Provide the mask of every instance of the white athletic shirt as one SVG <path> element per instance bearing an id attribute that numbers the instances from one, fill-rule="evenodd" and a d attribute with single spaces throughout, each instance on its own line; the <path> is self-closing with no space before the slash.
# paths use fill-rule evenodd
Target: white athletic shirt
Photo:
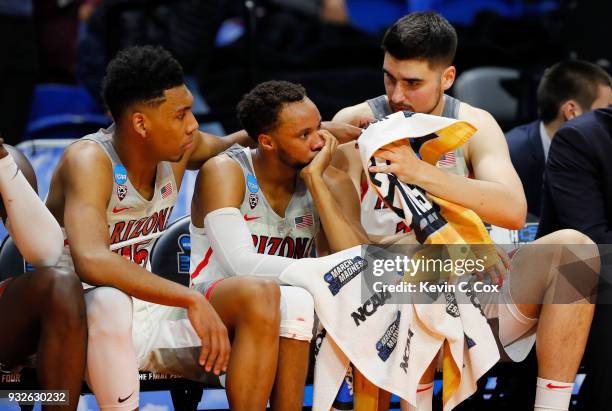
<path id="1" fill-rule="evenodd" d="M 111 250 L 140 265 L 145 268 L 150 270 L 150 260 L 149 255 L 155 239 L 160 236 L 166 227 L 176 200 L 179 188 L 176 183 L 173 171 L 169 162 L 160 162 L 157 167 L 154 193 L 151 200 L 147 200 L 133 187 L 112 143 L 114 125 L 107 129 L 103 129 L 81 139 L 94 141 L 102 147 L 111 160 L 113 173 L 113 185 L 112 194 L 108 202 L 106 213 L 111 246 Z M 73 267 L 73 262 L 70 254 L 69 245 L 64 231 L 65 244 L 60 264 L 65 267 Z"/>
<path id="2" fill-rule="evenodd" d="M 229 157 L 239 164 L 243 172 L 245 180 L 245 191 L 240 210 L 252 235 L 254 248 L 257 253 L 280 256 L 298 259 L 311 256 L 314 249 L 314 240 L 320 229 L 320 220 L 311 195 L 307 189 L 303 180 L 298 177 L 294 193 L 285 211 L 285 218 L 278 216 L 268 203 L 257 181 L 252 161 L 251 150 L 238 145 L 234 145 L 221 154 Z M 191 247 L 191 258 L 190 263 L 191 285 L 202 283 L 210 283 L 220 279 L 232 276 L 234 273 L 225 272 L 215 258 L 214 253 L 206 235 L 206 229 L 196 227 L 190 223 Z"/>

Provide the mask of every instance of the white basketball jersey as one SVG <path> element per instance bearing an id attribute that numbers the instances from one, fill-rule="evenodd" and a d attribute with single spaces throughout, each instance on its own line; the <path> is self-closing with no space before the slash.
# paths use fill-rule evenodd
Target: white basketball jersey
<path id="1" fill-rule="evenodd" d="M 320 220 L 311 195 L 307 189 L 303 180 L 298 177 L 294 193 L 285 211 L 285 217 L 278 216 L 268 203 L 257 181 L 252 161 L 251 150 L 235 145 L 222 154 L 228 156 L 239 164 L 243 171 L 245 182 L 245 191 L 240 210 L 252 235 L 254 248 L 257 253 L 280 256 L 298 259 L 311 256 L 314 249 L 314 239 L 320 229 Z M 225 272 L 217 262 L 207 237 L 205 228 L 198 228 L 190 224 L 191 246 L 191 254 L 190 269 L 192 286 L 199 283 L 210 282 L 236 274 Z"/>
<path id="2" fill-rule="evenodd" d="M 150 269 L 150 262 L 149 255 L 155 239 L 160 236 L 166 227 L 177 197 L 178 189 L 170 162 L 160 162 L 157 167 L 154 193 L 151 200 L 146 200 L 132 185 L 127 174 L 127 170 L 122 164 L 113 146 L 112 141 L 114 125 L 107 129 L 103 129 L 93 134 L 83 137 L 84 140 L 91 140 L 97 142 L 105 151 L 111 160 L 113 173 L 113 185 L 112 194 L 108 202 L 106 213 L 110 240 L 110 249 L 145 268 Z M 65 239 L 65 245 L 60 265 L 73 268 L 68 242 Z"/>

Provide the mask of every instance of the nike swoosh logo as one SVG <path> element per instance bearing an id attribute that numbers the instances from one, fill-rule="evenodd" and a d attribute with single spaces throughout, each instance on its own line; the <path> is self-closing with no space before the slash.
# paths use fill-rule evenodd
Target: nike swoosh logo
<path id="1" fill-rule="evenodd" d="M 114 207 L 112 211 L 114 213 L 118 213 L 129 209 L 132 207 L 126 207 L 120 208 Z"/>
<path id="2" fill-rule="evenodd" d="M 131 393 L 131 394 L 124 398 L 118 397 L 118 402 L 121 403 L 125 402 L 126 401 L 132 396 L 134 392 Z"/>
<path id="3" fill-rule="evenodd" d="M 571 386 L 572 385 L 564 386 L 560 386 L 554 385 L 550 383 L 549 382 L 546 386 L 547 388 L 552 389 L 561 389 L 570 388 Z"/>
<path id="4" fill-rule="evenodd" d="M 431 386 L 424 388 L 418 389 L 417 387 L 417 393 L 423 392 L 428 390 L 432 388 L 433 386 L 432 384 Z"/>
<path id="5" fill-rule="evenodd" d="M 246 214 L 244 216 L 245 221 L 249 221 L 254 220 L 261 218 L 262 217 L 251 217 Z"/>

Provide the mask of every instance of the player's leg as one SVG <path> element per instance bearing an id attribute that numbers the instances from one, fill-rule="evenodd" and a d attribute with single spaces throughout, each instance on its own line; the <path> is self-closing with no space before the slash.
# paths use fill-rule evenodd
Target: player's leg
<path id="1" fill-rule="evenodd" d="M 309 348 L 310 342 L 313 336 L 314 318 L 314 302 L 310 293 L 300 287 L 286 286 L 281 286 L 281 301 L 280 340 L 278 358 L 278 368 L 270 402 L 272 410 L 301 410 L 303 406 L 303 395 L 308 370 Z"/>
<path id="2" fill-rule="evenodd" d="M 6 367 L 20 364 L 31 354 L 37 353 L 37 374 L 42 389 L 55 390 L 69 390 L 69 408 L 63 407 L 45 406 L 45 410 L 76 409 L 83 379 L 87 336 L 82 286 L 78 278 L 74 273 L 55 268 L 46 268 L 19 276 L 11 280 L 0 300 L 0 327 L 3 331 L 0 338 L 0 362 Z"/>
<path id="3" fill-rule="evenodd" d="M 520 250 L 513 259 L 510 276 L 510 293 L 518 311 L 514 316 L 538 320 L 536 332 L 536 351 L 538 362 L 538 385 L 536 397 L 536 409 L 555 409 L 567 409 L 573 383 L 583 355 L 594 312 L 594 302 L 588 299 L 593 293 L 598 282 L 599 264 L 599 255 L 596 245 L 587 237 L 573 230 L 561 230 L 541 238 Z M 544 304 L 536 304 L 537 300 Z"/>
<path id="4" fill-rule="evenodd" d="M 88 342 L 86 380 L 92 391 L 101 410 L 126 411 L 137 409 L 139 398 L 139 383 L 138 368 L 135 351 L 132 339 L 132 300 L 128 295 L 117 289 L 110 287 L 97 287 L 85 291 L 85 299 L 87 311 L 88 331 Z"/>
<path id="5" fill-rule="evenodd" d="M 276 372 L 279 341 L 280 303 L 279 287 L 275 282 L 249 277 L 232 277 L 216 283 L 209 293 L 209 300 L 232 335 L 232 348 L 226 380 L 227 395 L 232 410 L 264 410 L 271 392 Z"/>

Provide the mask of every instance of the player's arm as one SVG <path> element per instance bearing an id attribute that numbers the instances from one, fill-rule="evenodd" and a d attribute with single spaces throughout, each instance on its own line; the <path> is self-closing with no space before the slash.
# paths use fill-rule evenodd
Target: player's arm
<path id="1" fill-rule="evenodd" d="M 63 236 L 58 223 L 38 196 L 36 192 L 36 180 L 34 171 L 25 156 L 15 148 L 4 145 L 0 138 L 0 193 L 2 200 L 0 213 L 7 229 L 25 260 L 36 266 L 54 266 L 58 261 L 62 252 Z"/>
<path id="2" fill-rule="evenodd" d="M 389 161 L 391 165 L 372 167 L 371 171 L 395 173 L 402 182 L 416 185 L 434 195 L 463 206 L 476 212 L 483 221 L 506 228 L 517 229 L 524 227 L 527 209 L 525 195 L 519 178 L 512 165 L 503 133 L 490 114 L 482 110 L 476 110 L 476 114 L 469 120 L 478 130 L 467 145 L 468 155 L 475 178 L 467 178 L 444 171 L 419 159 L 407 144 L 393 144 L 385 147 L 376 156 Z"/>
<path id="3" fill-rule="evenodd" d="M 277 279 L 284 269 L 294 262 L 294 259 L 257 253 L 253 245 L 251 233 L 240 211 L 245 189 L 244 177 L 240 166 L 232 159 L 221 156 L 209 160 L 200 170 L 196 183 L 192 205 L 192 221 L 196 227 L 201 227 L 203 223 L 217 262 L 227 271 L 235 275 L 252 275 L 273 279 Z"/>
<path id="4" fill-rule="evenodd" d="M 361 193 L 361 181 L 363 173 L 363 169 L 358 149 L 355 147 L 355 143 L 351 142 L 349 143 L 339 145 L 332 159 L 331 166 L 332 166 L 346 173 L 350 179 L 358 195 Z"/>
<path id="5" fill-rule="evenodd" d="M 187 168 L 191 170 L 197 170 L 209 159 L 226 150 L 234 144 L 239 144 L 245 147 L 253 146 L 257 143 L 247 135 L 244 129 L 224 137 L 220 137 L 197 130 L 194 140 L 194 146 L 191 151 L 187 153 L 186 158 L 187 164 Z"/>
<path id="6" fill-rule="evenodd" d="M 362 128 L 366 127 L 370 122 L 375 120 L 373 113 L 367 102 L 364 102 L 359 104 L 341 109 L 338 113 L 335 114 L 332 120 L 333 122 L 344 123 L 352 125 L 357 127 Z"/>
<path id="7" fill-rule="evenodd" d="M 111 162 L 96 142 L 85 141 L 76 143 L 68 148 L 60 163 L 60 177 L 65 197 L 64 224 L 76 271 L 82 280 L 93 285 L 105 285 L 117 288 L 134 297 L 159 304 L 187 308 L 191 323 L 202 340 L 202 348 L 200 363 L 210 370 L 214 364 L 216 371 L 226 369 L 229 358 L 229 342 L 226 329 L 214 310 L 202 295 L 195 291 L 151 273 L 138 265 L 111 251 L 106 212 L 108 201 L 112 194 L 112 175 Z"/>
<path id="8" fill-rule="evenodd" d="M 320 217 L 330 251 L 337 252 L 361 244 L 368 244 L 368 238 L 360 223 L 359 200 L 349 177 L 342 171 L 329 166 L 337 146 L 337 141 L 329 132 L 323 130 L 319 132 L 325 141 L 325 145 L 317 154 L 310 164 L 301 171 L 301 176 L 312 196 Z"/>

